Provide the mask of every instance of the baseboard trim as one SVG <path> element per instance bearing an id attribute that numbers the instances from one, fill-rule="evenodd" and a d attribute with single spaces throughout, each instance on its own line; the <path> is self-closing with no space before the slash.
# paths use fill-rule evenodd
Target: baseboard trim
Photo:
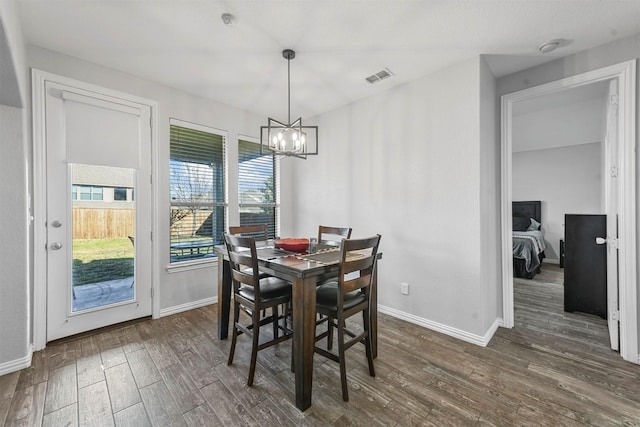
<path id="1" fill-rule="evenodd" d="M 479 346 L 486 347 L 497 330 L 501 323 L 501 319 L 496 319 L 487 332 L 483 335 L 478 335 L 446 325 L 426 319 L 386 306 L 378 305 L 378 311 L 391 316 L 450 336 Z"/>
<path id="2" fill-rule="evenodd" d="M 219 298 L 216 296 L 179 305 L 166 308 L 160 309 L 159 317 L 163 317 L 179 313 L 190 310 L 217 303 Z"/>
<path id="3" fill-rule="evenodd" d="M 31 365 L 33 350 L 33 346 L 31 343 L 28 348 L 28 354 L 22 358 L 6 362 L 0 364 L 0 376 L 24 369 L 30 367 Z"/>

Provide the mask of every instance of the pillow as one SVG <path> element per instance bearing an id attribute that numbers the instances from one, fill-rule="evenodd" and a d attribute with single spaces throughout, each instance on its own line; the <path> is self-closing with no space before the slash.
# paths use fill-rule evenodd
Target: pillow
<path id="1" fill-rule="evenodd" d="M 532 218 L 530 218 L 530 224 L 527 230 L 528 231 L 535 231 L 540 229 L 540 225 L 541 225 L 539 222 Z"/>
<path id="2" fill-rule="evenodd" d="M 512 226 L 513 231 L 527 231 L 531 223 L 530 218 L 526 217 L 522 217 L 514 216 L 513 219 L 512 224 L 513 222 L 513 228 Z"/>

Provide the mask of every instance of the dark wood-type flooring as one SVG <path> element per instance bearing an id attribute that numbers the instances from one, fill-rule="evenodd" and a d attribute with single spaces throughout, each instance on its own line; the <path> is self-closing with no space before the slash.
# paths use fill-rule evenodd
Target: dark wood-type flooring
<path id="1" fill-rule="evenodd" d="M 88 426 L 253 425 L 259 426 L 318 425 L 406 426 L 415 425 L 543 425 L 558 426 L 599 425 L 640 425 L 640 366 L 623 361 L 618 354 L 609 350 L 605 321 L 589 316 L 562 312 L 562 285 L 515 280 L 516 329 L 500 328 L 486 349 L 381 314 L 379 320 L 379 354 L 375 362 L 377 378 L 368 375 L 364 353 L 358 346 L 348 351 L 349 403 L 342 402 L 338 365 L 315 355 L 312 408 L 303 413 L 294 407 L 294 378 L 290 370 L 290 342 L 260 352 L 254 387 L 246 387 L 249 341 L 241 336 L 234 366 L 226 365 L 229 343 L 216 340 L 216 305 L 155 320 L 138 321 L 48 344 L 46 350 L 34 353 L 32 367 L 0 377 L 0 425 L 49 426 L 84 425 Z"/>

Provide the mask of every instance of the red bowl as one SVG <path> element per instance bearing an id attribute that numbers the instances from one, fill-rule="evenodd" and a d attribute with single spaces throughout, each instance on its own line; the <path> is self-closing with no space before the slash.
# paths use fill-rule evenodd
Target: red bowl
<path id="1" fill-rule="evenodd" d="M 279 239 L 274 242 L 276 247 L 285 250 L 295 252 L 303 252 L 308 250 L 309 240 L 306 238 L 286 238 L 284 239 Z"/>

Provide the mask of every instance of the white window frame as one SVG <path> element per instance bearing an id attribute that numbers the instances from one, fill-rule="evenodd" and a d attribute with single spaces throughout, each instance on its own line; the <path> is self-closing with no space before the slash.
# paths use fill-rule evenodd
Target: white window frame
<path id="1" fill-rule="evenodd" d="M 228 191 L 229 175 L 228 160 L 229 152 L 228 148 L 229 138 L 228 131 L 223 130 L 208 126 L 173 118 L 169 119 L 169 126 L 178 126 L 199 131 L 217 135 L 223 137 L 223 159 L 224 175 L 222 189 L 224 196 L 222 204 L 213 203 L 213 207 L 223 205 L 224 227 L 225 231 L 228 226 L 228 216 L 229 202 Z M 201 257 L 188 260 L 170 261 L 167 270 L 170 273 L 183 271 L 195 268 L 207 267 L 217 263 L 217 256 L 208 256 L 206 257 Z M 171 197 L 169 194 L 169 208 L 172 208 Z M 171 190 L 171 184 L 169 184 L 169 193 Z"/>

